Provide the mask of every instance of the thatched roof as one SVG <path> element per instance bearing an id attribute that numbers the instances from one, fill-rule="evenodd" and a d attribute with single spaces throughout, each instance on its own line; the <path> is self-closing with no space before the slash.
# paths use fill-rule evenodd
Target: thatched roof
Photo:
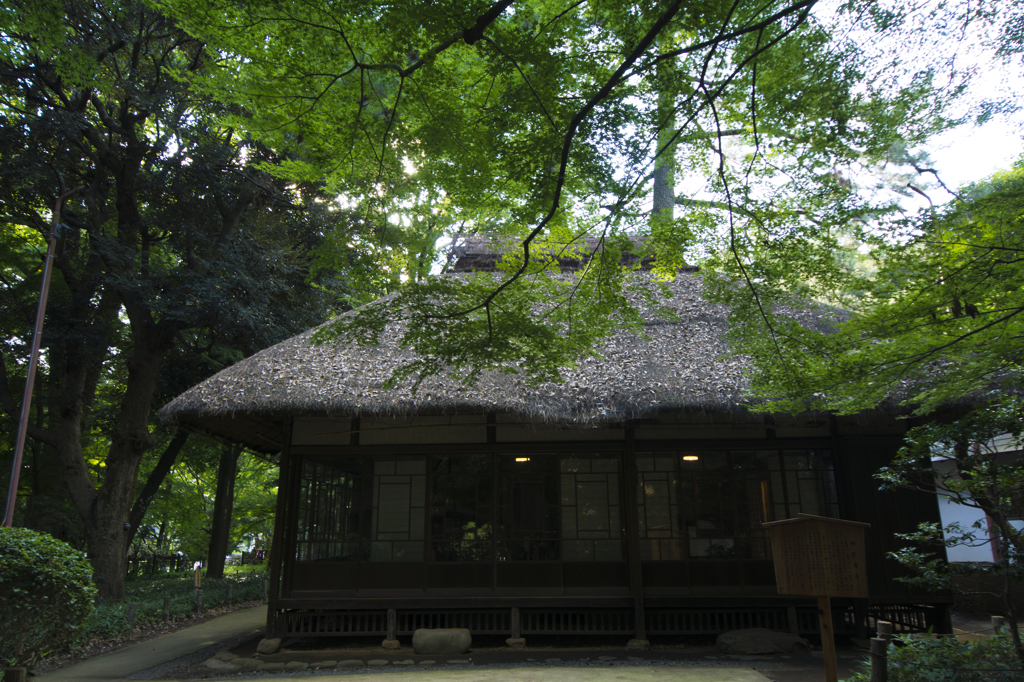
<path id="1" fill-rule="evenodd" d="M 164 422 L 202 429 L 265 450 L 274 450 L 283 437 L 283 424 L 292 416 L 392 416 L 503 413 L 530 421 L 594 427 L 678 410 L 743 411 L 741 395 L 746 383 L 747 360 L 730 352 L 722 338 L 727 327 L 726 310 L 703 300 L 700 275 L 682 272 L 669 286 L 674 295 L 661 303 L 675 313 L 677 319 L 668 321 L 650 309 L 643 310 L 646 337 L 624 331 L 611 338 L 599 349 L 602 357 L 590 358 L 563 372 L 565 382 L 528 386 L 522 375 L 485 373 L 477 384 L 468 387 L 447 376 L 426 378 L 414 394 L 410 382 L 392 389 L 382 388 L 392 371 L 413 356 L 396 344 L 397 334 L 385 334 L 381 347 L 349 345 L 310 345 L 312 330 L 284 341 L 222 371 L 171 401 L 159 413 Z M 817 327 L 829 324 L 823 317 L 804 313 L 802 323 Z M 638 271 L 634 276 L 649 282 L 652 274 Z"/>

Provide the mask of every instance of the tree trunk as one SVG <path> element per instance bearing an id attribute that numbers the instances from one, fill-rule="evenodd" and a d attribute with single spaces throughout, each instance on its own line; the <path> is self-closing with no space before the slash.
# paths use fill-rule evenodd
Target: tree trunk
<path id="1" fill-rule="evenodd" d="M 207 578 L 222 578 L 230 533 L 235 479 L 237 471 L 237 462 L 242 450 L 241 445 L 232 444 L 223 446 L 218 472 L 218 480 L 214 505 L 207 568 Z"/>
<path id="2" fill-rule="evenodd" d="M 675 139 L 676 129 L 675 103 L 670 90 L 666 88 L 659 93 L 657 111 L 657 117 L 659 128 L 657 139 L 657 149 L 658 155 L 654 163 L 653 188 L 652 225 L 656 225 L 659 221 L 670 222 L 674 219 L 675 193 L 676 144 Z M 662 62 L 657 67 L 659 80 L 666 80 L 673 65 L 669 62 Z M 661 43 L 671 42 L 662 38 Z"/>
<path id="3" fill-rule="evenodd" d="M 128 542 L 129 517 L 142 458 L 154 440 L 149 431 L 149 416 L 161 364 L 171 342 L 162 331 L 152 327 L 136 330 L 136 346 L 127 362 L 128 374 L 117 422 L 105 462 L 102 484 L 96 488 L 81 449 L 81 428 L 84 403 L 81 390 L 75 391 L 75 385 L 81 382 L 82 369 L 70 362 L 65 386 L 61 396 L 60 435 L 65 483 L 85 526 L 88 553 L 100 601 L 118 600 L 123 596 Z"/>

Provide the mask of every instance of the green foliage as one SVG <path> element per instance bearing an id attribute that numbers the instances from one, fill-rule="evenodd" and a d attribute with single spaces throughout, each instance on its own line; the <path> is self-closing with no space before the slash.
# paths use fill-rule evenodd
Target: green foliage
<path id="1" fill-rule="evenodd" d="M 43 656 L 66 645 L 75 635 L 78 627 L 91 611 L 96 591 L 92 583 L 92 570 L 84 554 L 49 536 L 26 529 L 0 527 L 0 660 L 10 665 L 33 665 Z"/>
<path id="2" fill-rule="evenodd" d="M 858 228 L 861 243 L 867 246 L 875 267 L 856 271 L 834 256 L 798 274 L 801 286 L 769 278 L 759 281 L 755 298 L 750 289 L 712 284 L 719 298 L 735 304 L 735 320 L 769 322 L 771 334 L 737 324 L 733 336 L 740 349 L 753 355 L 760 371 L 754 376 L 753 393 L 775 408 L 792 411 L 818 407 L 850 414 L 886 402 L 898 402 L 918 415 L 979 397 L 994 386 L 1009 388 L 1020 385 L 1024 320 L 1024 206 L 1024 162 L 1011 170 L 994 176 L 990 181 L 966 188 L 957 200 L 944 207 L 925 210 L 913 217 Z M 847 309 L 846 319 L 834 329 L 806 329 L 795 320 L 790 311 L 809 306 L 813 299 L 841 302 Z M 809 258 L 774 250 L 780 264 L 806 262 Z"/>
<path id="3" fill-rule="evenodd" d="M 1019 680 L 1024 670 L 1016 656 L 1012 640 L 1005 631 L 991 637 L 962 643 L 952 636 L 910 635 L 896 636 L 889 645 L 887 660 L 888 679 L 892 682 L 1007 682 Z M 870 673 L 870 659 L 864 663 L 866 670 L 856 672 L 848 678 L 846 682 L 868 682 L 872 679 Z"/>
<path id="4" fill-rule="evenodd" d="M 194 435 L 185 447 L 167 476 L 163 485 L 150 504 L 133 547 L 133 554 L 144 556 L 153 553 L 164 555 L 180 552 L 191 560 L 206 557 L 210 541 L 211 520 L 217 484 L 219 451 L 222 446 L 211 439 Z M 247 547 L 256 536 L 271 537 L 275 512 L 278 466 L 244 451 L 239 458 L 236 475 L 228 554 L 234 552 L 239 546 Z"/>

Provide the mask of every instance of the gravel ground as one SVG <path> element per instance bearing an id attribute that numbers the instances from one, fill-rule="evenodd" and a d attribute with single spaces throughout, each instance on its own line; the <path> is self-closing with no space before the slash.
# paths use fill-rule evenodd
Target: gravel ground
<path id="1" fill-rule="evenodd" d="M 159 675 L 146 679 L 252 679 L 270 676 L 294 675 L 301 676 L 364 674 L 405 671 L 416 669 L 446 670 L 539 667 L 610 668 L 624 666 L 649 667 L 751 667 L 777 682 L 820 682 L 823 676 L 823 661 L 818 652 L 761 656 L 726 656 L 715 650 L 713 637 L 654 638 L 649 651 L 630 651 L 623 647 L 623 637 L 605 638 L 599 644 L 574 637 L 532 637 L 527 639 L 528 648 L 515 650 L 506 647 L 502 638 L 477 637 L 469 654 L 459 656 L 434 656 L 416 655 L 406 640 L 398 650 L 383 650 L 378 638 L 354 638 L 344 641 L 324 638 L 287 641 L 277 654 L 262 656 L 255 653 L 260 638 L 257 636 L 221 650 L 221 658 L 229 658 L 229 651 L 252 666 L 262 664 L 265 670 L 210 670 L 208 659 L 173 662 Z M 858 648 L 846 645 L 839 650 L 840 679 L 845 678 L 864 656 Z"/>

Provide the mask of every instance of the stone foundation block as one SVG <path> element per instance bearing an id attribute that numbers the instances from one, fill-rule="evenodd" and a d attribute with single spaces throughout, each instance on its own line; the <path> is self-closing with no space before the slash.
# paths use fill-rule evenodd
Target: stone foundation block
<path id="1" fill-rule="evenodd" d="M 441 628 L 437 629 L 417 629 L 413 635 L 413 647 L 416 654 L 438 655 L 447 654 L 461 654 L 468 651 L 472 643 L 470 631 L 464 628 Z"/>
<path id="2" fill-rule="evenodd" d="M 282 640 L 279 638 L 263 638 L 257 646 L 257 653 L 267 655 L 275 653 L 280 649 Z"/>
<path id="3" fill-rule="evenodd" d="M 749 655 L 783 653 L 789 653 L 809 649 L 809 642 L 805 639 L 790 633 L 773 631 L 763 628 L 746 629 L 730 631 L 719 635 L 716 643 L 719 650 L 726 654 L 741 655 Z"/>

